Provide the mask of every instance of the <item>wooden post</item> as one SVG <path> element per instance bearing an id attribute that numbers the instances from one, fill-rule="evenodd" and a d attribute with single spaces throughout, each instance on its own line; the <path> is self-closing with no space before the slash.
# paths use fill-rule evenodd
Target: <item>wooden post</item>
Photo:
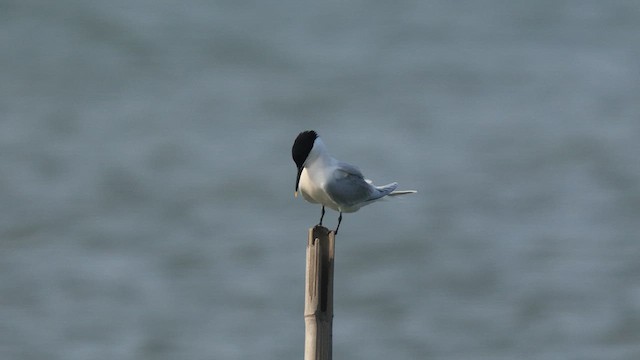
<path id="1" fill-rule="evenodd" d="M 332 360 L 332 331 L 333 309 L 333 280 L 335 237 L 333 232 L 322 226 L 315 226 L 309 230 L 306 257 L 305 310 L 304 308 L 305 328 L 305 343 L 304 360 Z"/>

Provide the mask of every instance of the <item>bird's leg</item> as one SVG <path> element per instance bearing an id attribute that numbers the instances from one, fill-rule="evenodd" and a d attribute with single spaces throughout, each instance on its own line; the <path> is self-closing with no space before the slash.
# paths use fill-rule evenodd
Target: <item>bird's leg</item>
<path id="1" fill-rule="evenodd" d="M 322 226 L 323 216 L 324 218 L 325 212 L 325 208 L 323 204 L 322 208 L 321 213 L 320 223 L 319 221 L 319 226 Z"/>
<path id="2" fill-rule="evenodd" d="M 334 235 L 337 235 L 338 231 L 342 218 L 342 213 L 340 210 L 340 214 L 338 220 L 338 224 L 334 233 Z"/>

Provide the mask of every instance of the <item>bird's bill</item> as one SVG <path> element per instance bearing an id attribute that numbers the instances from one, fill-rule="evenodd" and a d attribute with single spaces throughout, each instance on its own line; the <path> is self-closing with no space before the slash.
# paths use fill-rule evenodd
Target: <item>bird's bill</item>
<path id="1" fill-rule="evenodd" d="M 298 193 L 298 189 L 301 175 L 303 168 L 304 167 L 302 167 L 298 168 L 296 183 L 295 188 L 294 197 L 298 198 L 297 197 Z"/>

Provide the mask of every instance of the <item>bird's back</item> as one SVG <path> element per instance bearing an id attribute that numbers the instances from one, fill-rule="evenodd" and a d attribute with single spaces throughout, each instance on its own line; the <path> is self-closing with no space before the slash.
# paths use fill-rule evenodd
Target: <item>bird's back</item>
<path id="1" fill-rule="evenodd" d="M 336 162 L 335 167 L 332 172 L 332 175 L 325 185 L 325 191 L 338 206 L 340 211 L 347 212 L 353 212 L 359 209 L 371 196 L 375 189 L 370 184 L 366 182 L 361 172 L 355 167 L 349 164 L 342 162 Z"/>

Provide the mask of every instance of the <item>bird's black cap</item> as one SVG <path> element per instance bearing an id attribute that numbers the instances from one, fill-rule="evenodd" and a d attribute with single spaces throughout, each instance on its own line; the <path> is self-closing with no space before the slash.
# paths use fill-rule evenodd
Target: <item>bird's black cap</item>
<path id="1" fill-rule="evenodd" d="M 301 168 L 313 147 L 315 140 L 318 136 L 316 132 L 312 130 L 308 130 L 300 133 L 295 140 L 292 149 L 292 156 L 295 163 L 298 168 Z"/>
<path id="2" fill-rule="evenodd" d="M 297 167 L 296 192 L 297 193 L 298 188 L 301 174 L 303 169 L 303 165 L 313 147 L 315 140 L 318 136 L 316 132 L 312 130 L 307 131 L 300 132 L 295 140 L 292 149 L 292 157 Z"/>

